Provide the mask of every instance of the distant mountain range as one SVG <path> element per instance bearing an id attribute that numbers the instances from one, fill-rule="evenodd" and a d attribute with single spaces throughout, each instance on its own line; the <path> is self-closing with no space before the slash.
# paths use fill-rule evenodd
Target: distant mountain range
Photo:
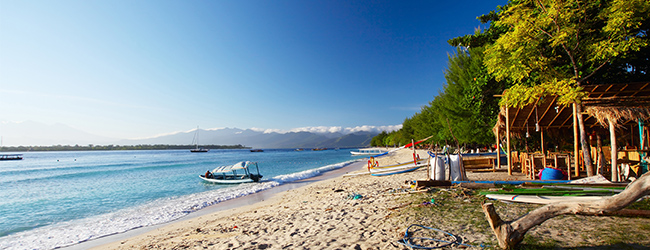
<path id="1" fill-rule="evenodd" d="M 285 133 L 271 132 L 265 132 L 249 129 L 224 128 L 216 129 L 199 130 L 200 144 L 205 145 L 241 145 L 254 148 L 325 148 L 348 147 L 360 147 L 369 146 L 371 140 L 378 132 L 359 131 L 351 133 L 329 132 L 289 132 Z M 3 145 L 8 146 L 37 146 L 60 145 L 127 145 L 151 144 L 187 145 L 192 143 L 195 131 L 181 132 L 160 136 L 142 139 L 117 139 L 99 136 L 87 133 L 62 124 L 49 125 L 28 121 L 19 123 L 3 123 L 1 133 Z"/>
<path id="2" fill-rule="evenodd" d="M 267 133 L 246 129 L 245 130 L 234 128 L 223 128 L 225 129 L 207 130 L 200 130 L 200 144 L 206 145 L 210 144 L 219 145 L 234 145 L 239 144 L 250 147 L 257 148 L 315 148 L 360 147 L 369 146 L 372 138 L 378 134 L 375 132 L 357 132 L 348 134 L 336 133 L 291 132 L 285 133 L 279 133 L 275 132 Z M 124 140 L 117 143 L 121 145 L 150 144 L 190 144 L 194 135 L 194 131 L 190 132 L 181 132 L 169 135 L 145 139 L 129 140 Z"/>

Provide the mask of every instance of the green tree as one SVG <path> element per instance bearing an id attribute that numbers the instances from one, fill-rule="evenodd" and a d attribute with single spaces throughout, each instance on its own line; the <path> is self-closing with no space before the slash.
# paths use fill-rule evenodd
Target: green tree
<path id="1" fill-rule="evenodd" d="M 502 100 L 502 105 L 513 106 L 521 106 L 529 104 L 546 95 L 559 95 L 561 104 L 567 105 L 575 103 L 580 114 L 581 110 L 580 100 L 585 96 L 580 85 L 585 84 L 599 71 L 629 54 L 641 51 L 648 46 L 647 28 L 650 11 L 650 2 L 646 0 L 614 0 L 592 1 L 568 0 L 563 1 L 551 0 L 513 0 L 499 13 L 494 25 L 508 30 L 485 50 L 485 64 L 489 72 L 498 80 L 510 79 L 516 83 L 506 94 Z M 593 174 L 582 116 L 579 116 L 580 138 L 589 176 Z"/>
<path id="2" fill-rule="evenodd" d="M 385 131 L 382 131 L 381 133 L 371 139 L 371 146 L 379 147 L 384 146 L 386 146 L 386 144 L 384 144 L 384 140 L 388 135 L 389 134 Z"/>
<path id="3" fill-rule="evenodd" d="M 449 119 L 450 123 L 455 135 L 460 143 L 491 143 L 495 140 L 491 130 L 495 123 L 498 112 L 498 104 L 494 96 L 496 94 L 500 94 L 505 88 L 505 84 L 496 80 L 487 73 L 487 69 L 483 64 L 483 54 L 484 50 L 481 46 L 467 49 L 457 48 L 457 52 L 453 56 L 449 56 L 448 68 L 445 72 L 445 77 L 447 81 L 445 88 L 445 94 L 441 96 L 440 102 L 437 106 L 438 109 L 442 110 L 440 119 L 447 128 L 446 119 Z"/>
<path id="4" fill-rule="evenodd" d="M 463 144 L 490 144 L 495 140 L 491 130 L 495 123 L 498 111 L 498 103 L 494 95 L 499 94 L 505 89 L 505 84 L 497 81 L 487 73 L 487 69 L 483 64 L 483 56 L 484 48 L 480 47 L 465 49 L 458 46 L 456 53 L 449 56 L 448 67 L 445 71 L 446 84 L 443 86 L 443 90 L 426 106 L 422 107 L 421 111 L 416 113 L 411 117 L 404 120 L 402 129 L 388 135 L 394 144 L 386 143 L 388 145 L 399 144 L 403 145 L 411 142 L 411 139 L 420 139 L 433 135 L 433 142 L 450 142 L 455 141 L 450 131 L 450 127 L 458 141 Z"/>

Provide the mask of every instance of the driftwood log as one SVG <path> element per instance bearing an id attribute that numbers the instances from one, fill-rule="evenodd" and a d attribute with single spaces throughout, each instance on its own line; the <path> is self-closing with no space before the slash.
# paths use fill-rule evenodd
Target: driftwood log
<path id="1" fill-rule="evenodd" d="M 527 214 L 513 221 L 503 221 L 496 212 L 492 203 L 484 203 L 482 207 L 487 219 L 497 238 L 500 247 L 504 249 L 512 249 L 520 243 L 527 231 L 549 219 L 561 215 L 569 214 L 584 215 L 611 215 L 626 207 L 640 198 L 650 193 L 650 173 L 646 173 L 634 182 L 630 183 L 624 191 L 611 197 L 596 201 L 590 202 L 561 202 L 549 204 L 534 210 Z"/>

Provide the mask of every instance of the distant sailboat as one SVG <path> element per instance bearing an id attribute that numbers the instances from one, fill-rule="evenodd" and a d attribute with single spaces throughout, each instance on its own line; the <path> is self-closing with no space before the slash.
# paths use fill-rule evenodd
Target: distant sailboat
<path id="1" fill-rule="evenodd" d="M 210 150 L 205 148 L 199 147 L 199 128 L 197 125 L 197 129 L 196 131 L 193 140 L 194 145 L 195 143 L 195 147 L 194 149 L 190 149 L 190 152 L 198 153 L 199 152 L 207 152 Z"/>

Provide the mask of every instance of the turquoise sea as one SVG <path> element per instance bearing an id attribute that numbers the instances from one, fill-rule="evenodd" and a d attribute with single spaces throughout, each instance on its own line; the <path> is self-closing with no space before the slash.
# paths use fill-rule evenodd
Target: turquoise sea
<path id="1" fill-rule="evenodd" d="M 137 228 L 146 227 L 176 220 L 209 206 L 218 206 L 221 202 L 272 188 L 277 186 L 320 175 L 325 172 L 341 168 L 362 157 L 352 157 L 348 150 L 299 151 L 284 149 L 267 149 L 262 152 L 251 152 L 247 150 L 212 150 L 206 153 L 191 153 L 187 150 L 113 151 L 47 152 L 25 152 L 21 161 L 0 161 L 0 249 L 50 249 L 68 246 Z M 257 161 L 263 176 L 262 182 L 234 185 L 205 184 L 198 175 L 222 165 L 230 165 L 240 161 Z"/>

